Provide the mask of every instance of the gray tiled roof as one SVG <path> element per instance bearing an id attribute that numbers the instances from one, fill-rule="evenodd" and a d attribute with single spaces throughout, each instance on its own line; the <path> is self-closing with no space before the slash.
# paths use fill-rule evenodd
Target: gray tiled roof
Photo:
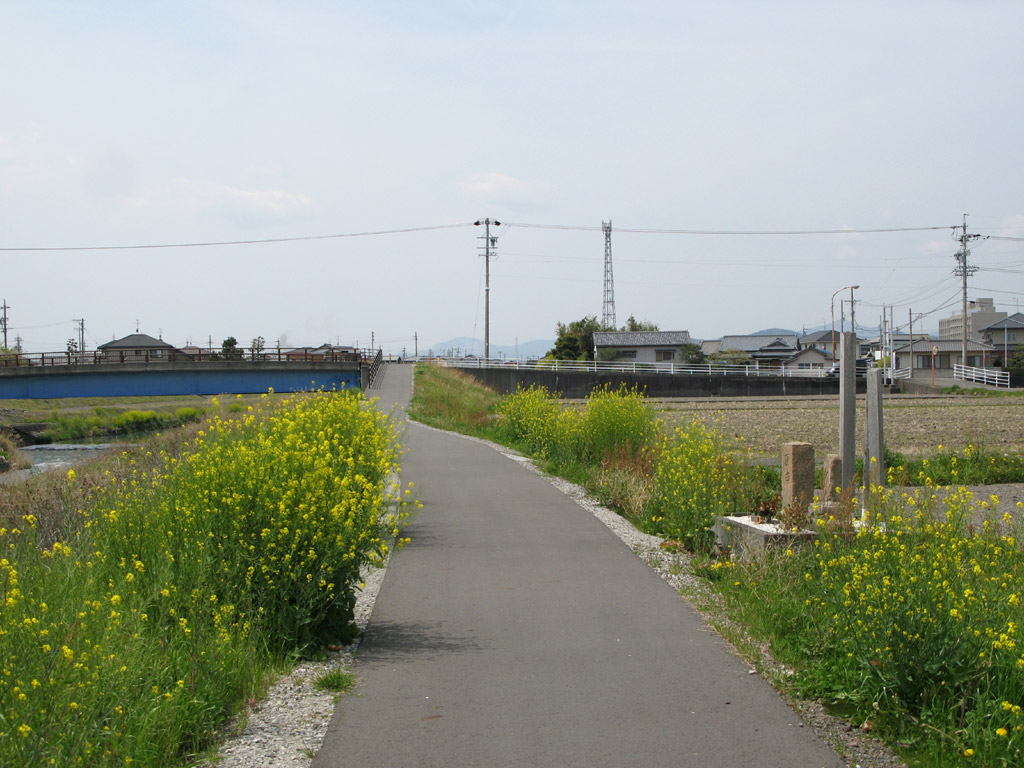
<path id="1" fill-rule="evenodd" d="M 617 331 L 601 331 L 594 333 L 594 343 L 596 347 L 631 347 L 654 346 L 678 346 L 692 342 L 688 331 L 643 331 L 639 332 Z"/>
<path id="2" fill-rule="evenodd" d="M 101 350 L 126 348 L 137 349 L 174 349 L 173 345 L 144 333 L 137 333 L 97 346 Z"/>
<path id="3" fill-rule="evenodd" d="M 962 340 L 915 339 L 912 352 L 930 353 L 935 346 L 937 353 L 960 352 L 962 348 Z M 986 343 L 968 340 L 967 345 L 968 352 L 976 352 L 980 351 L 989 352 L 997 351 L 996 347 Z M 906 344 L 896 347 L 895 352 L 908 352 L 910 345 Z"/>
<path id="4" fill-rule="evenodd" d="M 831 342 L 833 333 L 838 343 L 840 337 L 840 333 L 837 329 L 834 333 L 831 329 L 823 330 L 808 334 L 800 338 L 800 344 L 813 344 L 819 342 Z"/>
<path id="5" fill-rule="evenodd" d="M 723 336 L 720 347 L 721 352 L 735 350 L 752 353 L 773 345 L 783 346 L 796 350 L 799 344 L 797 335 L 785 335 L 776 336 L 766 335 L 749 335 Z"/>
<path id="6" fill-rule="evenodd" d="M 1018 312 L 1003 319 L 986 326 L 984 330 L 991 329 L 1015 329 L 1024 328 L 1024 313 Z"/>

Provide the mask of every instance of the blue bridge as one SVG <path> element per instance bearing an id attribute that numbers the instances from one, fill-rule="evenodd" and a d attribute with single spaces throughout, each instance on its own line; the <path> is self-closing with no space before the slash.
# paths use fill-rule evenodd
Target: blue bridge
<path id="1" fill-rule="evenodd" d="M 106 364 L 20 365 L 0 368 L 0 399 L 27 399 L 106 396 L 210 395 L 230 393 L 260 393 L 272 388 L 281 392 L 370 387 L 380 363 L 379 354 L 377 358 L 341 361 L 277 360 L 231 360 L 192 362 L 170 361 Z"/>

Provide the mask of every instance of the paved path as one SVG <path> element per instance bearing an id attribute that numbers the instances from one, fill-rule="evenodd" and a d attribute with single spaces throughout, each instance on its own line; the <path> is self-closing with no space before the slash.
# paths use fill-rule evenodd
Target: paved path
<path id="1" fill-rule="evenodd" d="M 391 561 L 354 668 L 358 681 L 355 694 L 342 696 L 313 768 L 435 766 L 623 767 L 698 766 L 702 768 L 841 766 L 841 762 L 761 678 L 748 669 L 669 586 L 594 517 L 542 478 L 480 443 L 410 423 L 402 479 L 414 481 L 424 506 L 407 530 L 413 541 Z M 408 402 L 412 367 L 391 365 L 378 391 L 382 407 Z"/>

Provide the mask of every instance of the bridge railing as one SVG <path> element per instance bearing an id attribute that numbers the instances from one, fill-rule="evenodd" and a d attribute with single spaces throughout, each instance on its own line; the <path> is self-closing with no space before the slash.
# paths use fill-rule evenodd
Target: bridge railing
<path id="1" fill-rule="evenodd" d="M 0 368 L 44 367 L 53 366 L 141 364 L 277 362 L 281 363 L 340 362 L 359 362 L 378 353 L 373 351 L 344 348 L 276 347 L 268 349 L 247 349 L 239 348 L 228 350 L 217 348 L 161 349 L 136 349 L 76 352 L 0 353 Z"/>
<path id="2" fill-rule="evenodd" d="M 378 349 L 375 355 L 371 359 L 369 355 L 365 358 L 370 361 L 365 367 L 364 376 L 363 389 L 369 389 L 374 388 L 379 385 L 376 381 L 383 360 L 383 351 Z"/>

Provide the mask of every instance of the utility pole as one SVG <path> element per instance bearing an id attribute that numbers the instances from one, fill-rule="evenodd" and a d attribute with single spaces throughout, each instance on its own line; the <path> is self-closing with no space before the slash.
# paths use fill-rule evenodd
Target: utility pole
<path id="1" fill-rule="evenodd" d="M 2 318 L 3 340 L 3 348 L 7 350 L 8 344 L 8 316 L 7 311 L 9 308 L 4 298 L 2 306 Z"/>
<path id="2" fill-rule="evenodd" d="M 909 333 L 910 343 L 909 352 L 910 364 L 909 366 L 910 370 L 910 378 L 913 379 L 914 367 L 914 346 L 913 323 L 913 316 L 912 309 L 908 309 Z"/>
<path id="3" fill-rule="evenodd" d="M 887 357 L 888 355 L 888 341 L 889 337 L 887 323 L 886 309 L 883 303 L 882 310 L 882 314 L 880 326 L 880 342 L 883 366 L 888 367 Z"/>
<path id="4" fill-rule="evenodd" d="M 73 323 L 74 322 L 78 324 L 79 347 L 79 353 L 81 356 L 84 352 L 84 319 L 73 319 Z"/>
<path id="5" fill-rule="evenodd" d="M 889 360 L 889 384 L 892 385 L 895 381 L 894 373 L 895 365 L 895 341 L 896 327 L 894 321 L 894 305 L 889 305 Z"/>
<path id="6" fill-rule="evenodd" d="M 489 359 L 489 281 L 489 265 L 492 247 L 496 247 L 498 236 L 490 236 L 490 225 L 500 226 L 500 222 L 486 218 L 473 223 L 477 226 L 485 224 L 485 233 L 483 237 L 477 238 L 485 240 L 485 244 L 483 248 L 485 257 L 485 299 L 484 358 Z"/>
<path id="7" fill-rule="evenodd" d="M 851 318 L 851 331 L 855 339 L 856 338 L 855 311 L 854 289 L 860 286 L 851 286 L 850 289 Z"/>
<path id="8" fill-rule="evenodd" d="M 968 246 L 969 241 L 979 238 L 978 234 L 968 234 L 966 223 L 966 214 L 964 214 L 960 237 L 958 238 L 961 246 L 959 251 L 953 257 L 958 261 L 953 274 L 962 278 L 962 338 L 961 365 L 967 366 L 968 323 L 967 302 L 967 278 L 979 269 L 975 266 L 969 266 L 967 261 L 970 253 Z"/>
<path id="9" fill-rule="evenodd" d="M 616 330 L 616 317 L 614 295 L 611 238 L 612 224 L 610 219 L 607 223 L 602 221 L 605 240 L 604 255 L 604 287 L 602 321 L 602 327 L 607 330 Z"/>
<path id="10" fill-rule="evenodd" d="M 414 355 L 418 360 L 418 332 L 414 332 Z"/>

